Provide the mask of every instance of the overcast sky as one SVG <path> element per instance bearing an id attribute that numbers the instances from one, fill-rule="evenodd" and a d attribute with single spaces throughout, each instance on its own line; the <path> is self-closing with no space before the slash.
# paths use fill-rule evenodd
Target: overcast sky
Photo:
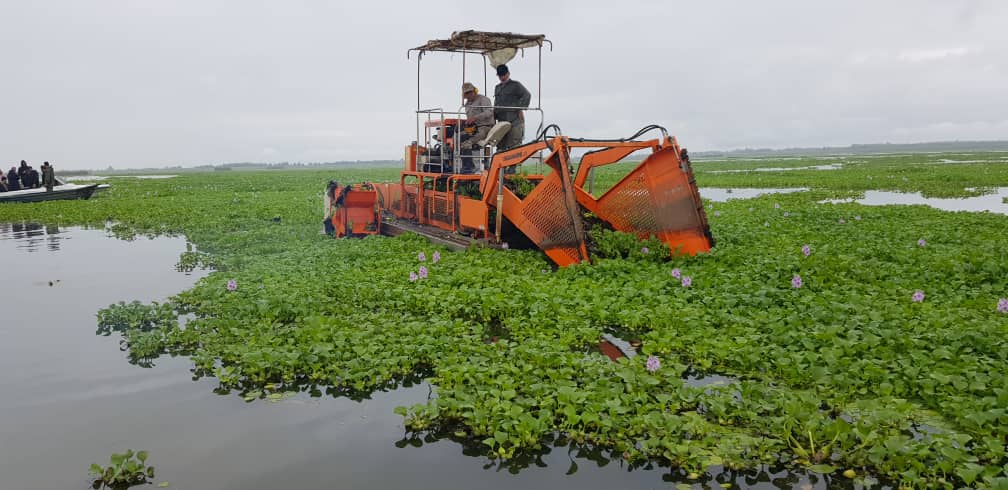
<path id="1" fill-rule="evenodd" d="M 466 29 L 546 34 L 554 50 L 544 50 L 541 97 L 546 121 L 577 137 L 625 137 L 651 122 L 663 125 L 691 150 L 1008 138 L 1008 1 L 769 1 L 707 2 L 635 1 L 378 2 L 214 0 L 0 1 L 0 165 L 7 167 L 25 158 L 36 166 L 49 159 L 58 169 L 195 165 L 210 163 L 398 159 L 415 135 L 417 65 L 406 49 Z M 423 59 L 423 107 L 458 108 L 462 58 L 435 53 Z M 538 96 L 537 50 L 528 50 L 510 63 L 512 75 Z M 491 95 L 495 77 L 484 87 L 481 62 L 469 57 L 469 77 Z M 530 114 L 526 137 L 530 139 L 539 118 Z"/>

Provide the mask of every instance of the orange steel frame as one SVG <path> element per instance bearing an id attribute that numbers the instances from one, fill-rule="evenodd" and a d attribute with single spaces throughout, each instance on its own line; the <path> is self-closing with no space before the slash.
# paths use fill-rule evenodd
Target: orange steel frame
<path id="1" fill-rule="evenodd" d="M 693 254 L 709 250 L 712 245 L 706 218 L 689 165 L 674 137 L 641 141 L 584 141 L 557 135 L 494 154 L 489 170 L 481 175 L 448 174 L 403 170 L 398 184 L 376 184 L 385 209 L 397 217 L 451 232 L 465 232 L 479 238 L 500 242 L 503 217 L 507 219 L 561 267 L 589 260 L 583 227 L 582 206 L 620 231 L 635 233 L 641 237 L 656 236 L 678 253 Z M 615 163 L 639 150 L 650 150 L 651 154 L 606 192 L 597 197 L 584 188 L 593 169 Z M 543 161 L 552 171 L 545 175 L 525 176 L 538 183 L 526 197 L 520 198 L 505 185 L 508 168 L 518 166 L 541 152 L 548 153 Z M 478 182 L 482 198 L 478 200 L 459 194 L 458 187 L 463 182 Z M 570 153 L 572 148 L 595 148 L 582 157 L 575 175 L 571 176 Z M 406 161 L 406 168 L 416 168 L 417 161 Z M 488 221 L 496 209 L 494 226 Z"/>

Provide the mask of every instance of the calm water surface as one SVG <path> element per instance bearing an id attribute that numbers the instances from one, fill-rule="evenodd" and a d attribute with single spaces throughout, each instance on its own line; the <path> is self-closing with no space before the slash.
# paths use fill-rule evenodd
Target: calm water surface
<path id="1" fill-rule="evenodd" d="M 430 387 L 423 385 L 373 395 L 373 399 L 357 402 L 341 398 L 299 396 L 276 403 L 261 401 L 246 403 L 238 395 L 216 395 L 213 379 L 192 380 L 188 358 L 160 358 L 152 369 L 130 365 L 118 345 L 118 336 L 95 336 L 97 310 L 117 301 L 160 301 L 191 286 L 207 272 L 179 273 L 173 267 L 187 243 L 181 238 L 117 240 L 103 230 L 0 223 L 0 257 L 4 257 L 0 293 L 4 299 L 0 337 L 0 489 L 89 489 L 87 470 L 90 463 L 108 464 L 109 454 L 130 448 L 150 450 L 150 463 L 157 468 L 154 483 L 167 482 L 175 489 L 237 489 L 410 488 L 464 489 L 557 488 L 566 489 L 675 488 L 667 469 L 629 471 L 619 463 L 575 458 L 578 470 L 566 476 L 572 460 L 566 448 L 557 448 L 542 458 L 545 468 L 533 465 L 517 474 L 487 464 L 486 458 L 465 456 L 456 442 L 443 441 L 403 447 L 403 426 L 393 407 L 425 401 Z M 754 471 L 746 474 L 719 474 L 718 481 L 733 481 L 733 488 L 828 488 L 820 477 Z M 719 488 L 717 481 L 708 481 L 703 487 Z"/>

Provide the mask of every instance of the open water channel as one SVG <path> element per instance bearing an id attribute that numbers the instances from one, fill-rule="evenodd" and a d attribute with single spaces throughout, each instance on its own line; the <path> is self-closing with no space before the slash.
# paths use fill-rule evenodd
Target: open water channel
<path id="1" fill-rule="evenodd" d="M 216 395 L 214 379 L 193 380 L 188 358 L 161 357 L 149 369 L 130 364 L 119 348 L 118 335 L 96 336 L 96 311 L 118 301 L 160 301 L 193 285 L 206 271 L 178 272 L 174 266 L 187 243 L 181 238 L 118 240 L 104 230 L 0 223 L 0 295 L 3 299 L 0 320 L 0 489 L 90 489 L 89 464 L 107 465 L 110 454 L 128 449 L 150 451 L 148 463 L 156 467 L 155 484 L 167 482 L 168 488 L 218 490 L 230 489 L 415 488 L 460 489 L 550 488 L 557 489 L 673 488 L 688 481 L 666 468 L 628 470 L 621 462 L 575 456 L 562 446 L 517 472 L 488 463 L 487 458 L 464 455 L 462 446 L 449 440 L 426 442 L 417 447 L 405 441 L 401 417 L 393 413 L 393 407 L 425 401 L 431 387 L 424 384 L 375 395 L 359 403 L 345 398 L 297 396 L 276 403 L 260 400 L 247 404 L 239 395 Z M 691 484 L 695 488 L 719 488 L 726 482 L 733 488 L 828 488 L 841 483 L 810 474 L 763 470 L 724 472 Z"/>

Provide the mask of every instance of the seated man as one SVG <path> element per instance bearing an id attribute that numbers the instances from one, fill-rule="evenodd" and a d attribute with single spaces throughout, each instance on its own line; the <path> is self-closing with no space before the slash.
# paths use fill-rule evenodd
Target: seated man
<path id="1" fill-rule="evenodd" d="M 466 112 L 465 128 L 461 137 L 462 141 L 459 147 L 463 154 L 471 155 L 478 146 L 478 142 L 484 140 L 494 123 L 493 104 L 489 98 L 478 94 L 478 89 L 471 83 L 465 82 L 462 87 L 465 108 Z M 463 161 L 464 170 L 472 170 L 472 156 L 467 156 Z"/>

